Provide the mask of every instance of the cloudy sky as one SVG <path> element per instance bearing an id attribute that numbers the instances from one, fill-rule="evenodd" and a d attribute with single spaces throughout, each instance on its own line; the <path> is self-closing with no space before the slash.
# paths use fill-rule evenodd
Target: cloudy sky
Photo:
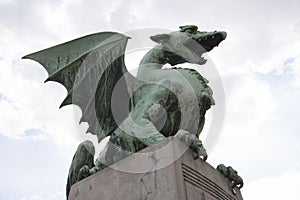
<path id="1" fill-rule="evenodd" d="M 47 76 L 46 72 L 38 63 L 19 59 L 24 55 L 82 36 L 92 33 L 110 30 L 124 33 L 140 28 L 154 28 L 177 30 L 179 25 L 192 24 L 198 25 L 200 30 L 222 30 L 228 33 L 228 38 L 208 55 L 215 65 L 222 79 L 226 98 L 226 116 L 221 134 L 217 144 L 210 153 L 208 162 L 214 166 L 222 162 L 236 168 L 244 179 L 245 185 L 242 191 L 245 200 L 274 199 L 286 199 L 293 200 L 300 199 L 300 152 L 299 148 L 300 94 L 300 0 L 236 1 L 204 1 L 200 0 L 188 1 L 134 0 L 130 1 L 112 0 L 94 0 L 86 1 L 80 0 L 50 1 L 26 0 L 0 0 L 0 154 L 1 159 L 0 176 L 2 181 L 0 189 L 0 199 L 64 199 L 67 174 L 72 157 L 78 143 L 78 129 L 73 113 L 74 108 L 70 106 L 58 109 L 67 92 L 61 85 L 51 82 L 43 83 Z M 199 66 L 200 72 L 206 66 Z M 135 63 L 131 59 L 127 63 Z"/>

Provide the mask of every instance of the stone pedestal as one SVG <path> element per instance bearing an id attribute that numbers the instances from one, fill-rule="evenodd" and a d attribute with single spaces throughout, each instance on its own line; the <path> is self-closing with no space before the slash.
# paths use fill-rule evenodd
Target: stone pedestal
<path id="1" fill-rule="evenodd" d="M 73 185 L 69 196 L 69 200 L 144 200 L 208 200 L 242 200 L 241 192 L 235 187 L 235 195 L 231 189 L 231 183 L 226 179 L 215 169 L 206 162 L 193 159 L 193 153 L 176 139 L 171 137 L 163 141 L 128 157 L 113 165 Z"/>

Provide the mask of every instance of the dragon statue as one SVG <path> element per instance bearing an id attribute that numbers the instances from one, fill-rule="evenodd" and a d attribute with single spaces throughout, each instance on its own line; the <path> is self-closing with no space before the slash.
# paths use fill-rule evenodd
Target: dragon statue
<path id="1" fill-rule="evenodd" d="M 49 75 L 47 81 L 55 81 L 64 85 L 68 93 L 60 107 L 72 104 L 78 105 L 82 111 L 82 116 L 81 120 L 89 124 L 88 132 L 97 136 L 99 142 L 106 137 L 110 136 L 109 141 L 95 163 L 93 159 L 95 152 L 94 146 L 89 140 L 80 144 L 73 158 L 69 172 L 67 187 L 67 198 L 71 186 L 78 181 L 128 156 L 169 136 L 173 136 L 184 143 L 194 152 L 195 158 L 207 159 L 207 154 L 201 142 L 198 138 L 204 126 L 206 112 L 214 103 L 211 89 L 208 85 L 208 81 L 199 74 L 196 70 L 174 67 L 173 66 L 184 63 L 190 63 L 202 65 L 206 63 L 202 55 L 220 44 L 226 37 L 226 32 L 217 31 L 209 32 L 198 31 L 197 26 L 192 25 L 180 26 L 179 31 L 151 36 L 151 40 L 158 44 L 144 56 L 140 63 L 136 77 L 132 76 L 126 68 L 124 60 L 125 49 L 129 37 L 115 32 L 101 32 L 73 40 L 23 57 L 39 62 L 47 71 Z M 165 64 L 169 64 L 173 67 L 166 68 Z"/>

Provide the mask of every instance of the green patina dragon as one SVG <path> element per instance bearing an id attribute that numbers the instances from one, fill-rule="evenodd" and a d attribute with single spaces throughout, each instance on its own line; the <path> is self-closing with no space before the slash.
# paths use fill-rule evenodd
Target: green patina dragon
<path id="1" fill-rule="evenodd" d="M 61 105 L 77 104 L 82 110 L 82 121 L 88 122 L 89 126 L 87 132 L 97 135 L 99 143 L 105 137 L 110 136 L 109 141 L 94 164 L 94 146 L 89 140 L 80 144 L 74 156 L 69 173 L 67 189 L 67 197 L 70 190 L 71 185 L 84 178 L 128 156 L 169 136 L 173 136 L 188 146 L 194 153 L 196 158 L 207 159 L 207 154 L 201 142 L 198 138 L 204 126 L 206 112 L 214 103 L 212 91 L 208 85 L 208 81 L 196 71 L 192 69 L 174 68 L 162 68 L 167 64 L 173 66 L 184 63 L 205 64 L 206 60 L 202 57 L 203 53 L 210 51 L 221 43 L 226 37 L 226 33 L 217 31 L 211 32 L 204 32 L 198 31 L 195 25 L 180 26 L 180 31 L 152 36 L 149 38 L 158 44 L 145 55 L 140 63 L 137 76 L 133 76 L 128 72 L 124 63 L 124 55 L 128 37 L 119 33 L 111 32 L 102 32 L 90 35 L 31 54 L 24 57 L 39 62 L 49 72 L 49 78 L 45 81 L 55 81 L 64 85 L 69 93 Z"/>

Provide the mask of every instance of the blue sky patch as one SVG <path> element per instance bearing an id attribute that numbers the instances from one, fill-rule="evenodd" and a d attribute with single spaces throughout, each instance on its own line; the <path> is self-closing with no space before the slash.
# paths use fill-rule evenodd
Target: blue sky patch
<path id="1" fill-rule="evenodd" d="M 291 57 L 287 59 L 286 59 L 283 64 L 285 65 L 283 66 L 287 66 L 293 63 L 294 63 L 295 59 L 295 57 Z"/>
<path id="2" fill-rule="evenodd" d="M 0 93 L 0 101 L 5 100 L 3 101 L 7 101 L 7 97 Z"/>
<path id="3" fill-rule="evenodd" d="M 32 129 L 28 129 L 24 131 L 25 137 L 37 136 L 43 134 L 43 131 L 41 129 L 37 129 L 33 128 Z"/>

